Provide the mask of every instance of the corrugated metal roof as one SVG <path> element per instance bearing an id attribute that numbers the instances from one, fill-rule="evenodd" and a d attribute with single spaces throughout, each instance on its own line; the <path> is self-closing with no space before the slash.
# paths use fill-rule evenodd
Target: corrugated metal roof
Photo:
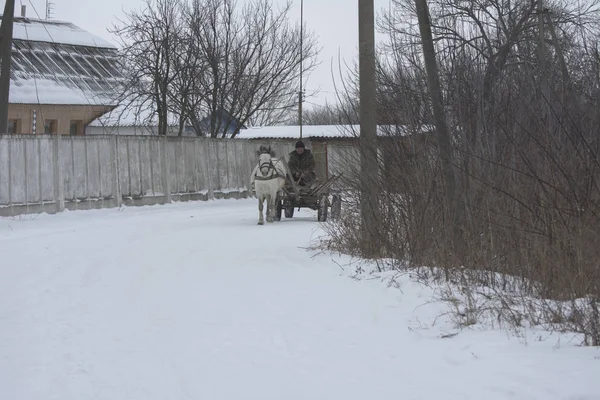
<path id="1" fill-rule="evenodd" d="M 360 125 L 303 125 L 302 130 L 302 138 L 354 138 L 359 136 L 360 132 Z M 240 132 L 236 138 L 243 139 L 297 139 L 300 137 L 300 129 L 298 125 L 290 126 L 277 126 L 251 127 Z M 428 132 L 434 129 L 430 126 L 424 126 L 420 129 L 411 128 L 406 126 L 379 125 L 378 128 L 378 136 L 405 136 L 416 133 L 423 132 Z"/>
<path id="2" fill-rule="evenodd" d="M 251 127 L 240 132 L 236 137 L 240 139 L 298 139 L 300 136 L 300 127 L 297 125 L 292 125 L 288 126 L 275 126 Z M 306 138 L 309 137 L 353 137 L 358 135 L 358 126 L 350 125 L 303 125 L 302 130 L 302 136 Z"/>

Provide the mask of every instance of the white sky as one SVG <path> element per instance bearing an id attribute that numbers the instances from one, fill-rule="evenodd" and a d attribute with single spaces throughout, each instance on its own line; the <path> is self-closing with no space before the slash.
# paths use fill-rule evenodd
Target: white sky
<path id="1" fill-rule="evenodd" d="M 315 32 L 319 37 L 321 47 L 320 60 L 321 64 L 318 69 L 313 72 L 305 84 L 307 91 L 320 90 L 319 96 L 312 99 L 307 99 L 310 103 L 304 106 L 308 108 L 312 103 L 323 104 L 326 100 L 335 102 L 334 87 L 331 74 L 332 60 L 337 71 L 338 51 L 343 59 L 350 64 L 357 55 L 358 41 L 358 0 L 304 0 L 304 19 L 309 29 Z M 143 0 L 54 0 L 52 19 L 68 21 L 105 39 L 114 43 L 114 37 L 106 31 L 117 19 L 123 17 L 123 10 L 138 9 L 143 5 Z M 27 5 L 27 16 L 33 18 L 37 17 L 33 7 L 43 19 L 45 15 L 45 0 L 16 0 L 16 15 L 20 13 L 20 4 Z M 294 7 L 291 15 L 300 20 L 300 0 L 294 0 Z M 388 0 L 375 0 L 375 9 L 377 14 L 382 7 L 388 7 Z M 274 2 L 284 4 L 286 0 L 273 0 Z M 335 77 L 339 82 L 339 73 Z M 245 0 L 239 0 L 240 4 Z M 2 10 L 4 5 L 2 1 Z"/>

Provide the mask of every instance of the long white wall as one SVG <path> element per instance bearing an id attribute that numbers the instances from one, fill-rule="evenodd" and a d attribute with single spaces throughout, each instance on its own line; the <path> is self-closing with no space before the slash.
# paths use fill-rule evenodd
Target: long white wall
<path id="1" fill-rule="evenodd" d="M 0 137 L 0 216 L 8 216 L 26 213 L 45 212 L 51 213 L 69 210 L 112 207 L 118 207 L 122 204 L 131 205 L 163 204 L 176 200 L 203 200 L 228 197 L 236 198 L 249 196 L 249 184 L 250 174 L 256 163 L 256 151 L 260 143 L 255 141 L 180 137 L 106 135 L 80 136 L 11 135 Z M 286 155 L 293 150 L 293 142 L 272 142 L 272 146 L 279 155 Z"/>

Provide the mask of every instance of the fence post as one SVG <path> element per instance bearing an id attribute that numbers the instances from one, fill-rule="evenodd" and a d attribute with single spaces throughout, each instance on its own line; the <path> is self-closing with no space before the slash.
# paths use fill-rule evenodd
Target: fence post
<path id="1" fill-rule="evenodd" d="M 56 206 L 56 212 L 60 212 L 64 211 L 65 206 L 64 195 L 64 184 L 62 175 L 61 160 L 60 161 L 61 134 L 56 133 L 54 137 L 53 144 L 53 167 L 54 189 L 54 198 Z"/>
<path id="2" fill-rule="evenodd" d="M 116 201 L 116 207 L 120 208 L 122 204 L 122 198 L 120 188 L 120 179 L 118 157 L 118 134 L 115 134 L 114 138 L 112 142 L 111 150 L 113 178 L 113 195 Z"/>
<path id="3" fill-rule="evenodd" d="M 88 209 L 91 209 L 92 205 L 90 190 L 90 182 L 89 173 L 90 169 L 89 164 L 89 151 L 88 140 L 91 136 L 83 136 L 84 145 L 84 149 L 86 168 L 85 167 L 86 175 L 86 199 L 88 203 Z"/>
<path id="4" fill-rule="evenodd" d="M 162 137 L 160 149 L 161 148 L 160 156 L 161 158 L 161 167 L 162 177 L 163 189 L 165 193 L 165 203 L 171 203 L 171 193 L 169 175 L 170 175 L 169 162 L 167 154 L 167 137 L 166 135 Z"/>
<path id="5" fill-rule="evenodd" d="M 43 211 L 44 213 L 44 199 L 43 195 L 42 176 L 42 160 L 41 143 L 41 139 L 36 136 L 37 150 L 38 169 L 37 173 L 38 181 L 39 201 L 42 213 Z"/>
<path id="6" fill-rule="evenodd" d="M 24 167 L 24 179 L 25 199 L 26 213 L 29 214 L 29 188 L 28 165 L 28 154 L 27 149 L 28 139 L 22 138 L 23 143 L 23 147 Z"/>
<path id="7" fill-rule="evenodd" d="M 14 136 L 8 136 L 8 146 L 7 144 L 8 150 L 8 194 L 10 210 L 10 216 L 14 216 L 13 198 L 12 191 L 12 152 Z"/>
<path id="8" fill-rule="evenodd" d="M 103 141 L 100 137 L 96 142 L 97 144 L 96 149 L 97 147 L 96 157 L 98 164 L 98 171 L 99 193 L 102 210 L 104 207 L 104 195 L 102 181 L 102 162 L 100 154 L 100 150 L 101 144 Z"/>
<path id="9" fill-rule="evenodd" d="M 214 195 L 212 177 L 211 173 L 210 150 L 210 144 L 212 139 L 206 138 L 204 138 L 205 144 L 205 149 L 206 169 L 208 185 L 207 199 L 212 200 L 214 199 Z"/>
<path id="10" fill-rule="evenodd" d="M 194 192 L 199 194 L 200 190 L 200 181 L 198 175 L 199 175 L 198 166 L 198 138 L 194 138 L 193 140 L 194 146 L 193 156 L 194 174 Z"/>
<path id="11" fill-rule="evenodd" d="M 76 180 L 75 158 L 74 143 L 74 139 L 72 135 L 70 135 L 71 160 L 72 192 L 72 200 L 74 209 L 77 210 L 79 209 L 79 204 L 77 201 L 77 186 L 75 182 Z"/>

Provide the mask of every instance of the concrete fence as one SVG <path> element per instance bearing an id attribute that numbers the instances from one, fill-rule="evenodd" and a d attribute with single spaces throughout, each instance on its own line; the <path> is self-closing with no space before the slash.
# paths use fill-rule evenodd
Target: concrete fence
<path id="1" fill-rule="evenodd" d="M 219 198 L 240 198 L 249 196 L 250 174 L 256 163 L 256 151 L 260 144 L 255 141 L 200 138 L 108 135 L 81 136 L 11 135 L 0 137 L 0 216 L 12 216 L 20 214 L 41 212 L 54 213 L 66 209 L 71 210 L 116 207 L 127 205 L 147 205 L 168 203 L 172 201 L 203 200 Z M 286 155 L 293 150 L 293 143 L 275 142 L 271 145 L 279 155 Z"/>

